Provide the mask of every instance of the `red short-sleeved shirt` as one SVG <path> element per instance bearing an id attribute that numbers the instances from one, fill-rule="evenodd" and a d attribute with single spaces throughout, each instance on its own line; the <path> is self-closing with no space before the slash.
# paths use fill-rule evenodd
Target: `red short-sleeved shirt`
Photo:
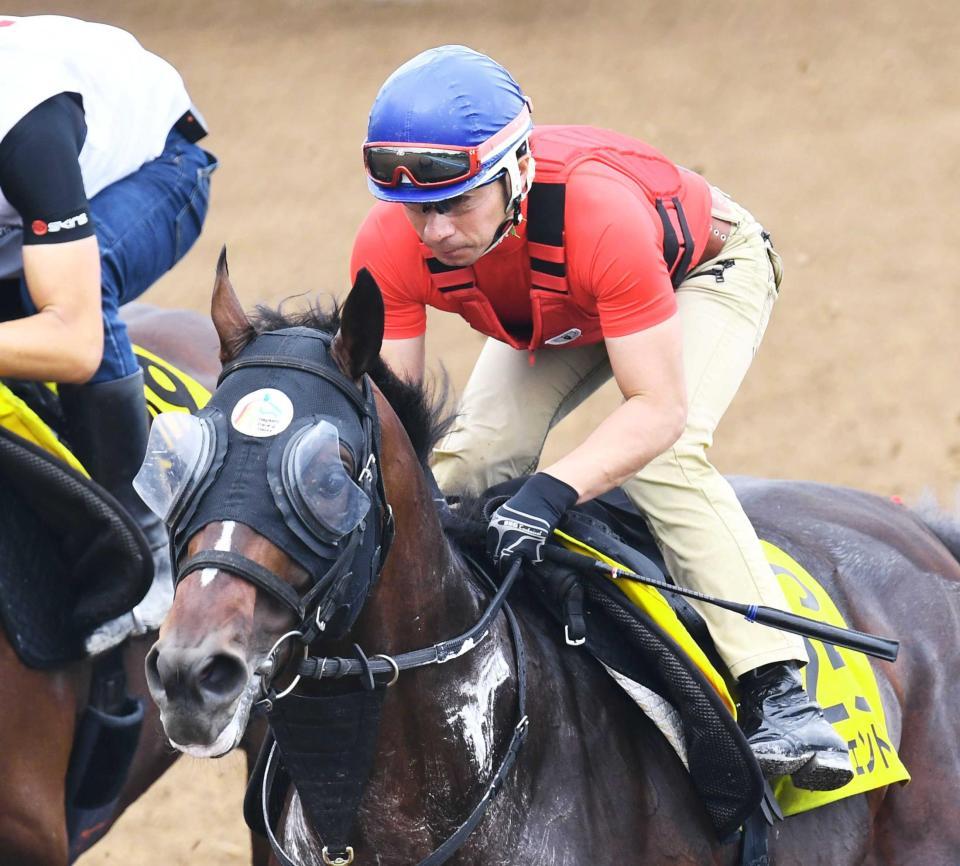
<path id="1" fill-rule="evenodd" d="M 572 299 L 583 311 L 599 316 L 603 337 L 625 336 L 661 323 L 674 314 L 677 302 L 663 255 L 663 227 L 658 214 L 642 189 L 616 169 L 592 159 L 575 166 L 567 181 L 564 233 L 567 259 L 567 279 Z M 357 232 L 351 262 L 352 277 L 362 266 L 369 269 L 382 289 L 386 310 L 385 339 L 416 338 L 426 330 L 426 303 L 442 310 L 455 311 L 442 295 L 432 290 L 431 278 L 418 238 L 400 204 L 380 202 L 373 207 Z M 509 237 L 473 265 L 477 287 L 490 301 L 509 334 L 520 333 L 531 328 L 530 269 L 524 221 L 516 237 Z M 681 169 L 682 196 L 696 250 L 703 250 L 709 225 L 710 188 L 700 176 Z"/>

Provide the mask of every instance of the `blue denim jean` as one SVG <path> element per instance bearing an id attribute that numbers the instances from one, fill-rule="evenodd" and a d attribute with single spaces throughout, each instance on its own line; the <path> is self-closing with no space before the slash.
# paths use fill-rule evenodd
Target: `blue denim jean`
<path id="1" fill-rule="evenodd" d="M 106 187 L 89 202 L 100 250 L 104 347 L 102 363 L 90 383 L 113 381 L 134 373 L 138 369 L 124 323 L 119 319 L 119 306 L 137 298 L 179 261 L 198 238 L 208 210 L 211 175 L 218 165 L 216 158 L 175 131 L 170 132 L 161 155 L 144 165 L 134 173 Z M 21 300 L 28 314 L 36 311 L 22 279 Z"/>

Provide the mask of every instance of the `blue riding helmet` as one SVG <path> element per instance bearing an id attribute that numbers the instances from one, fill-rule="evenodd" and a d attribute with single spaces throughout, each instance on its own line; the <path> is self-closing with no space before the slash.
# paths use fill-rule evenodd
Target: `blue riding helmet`
<path id="1" fill-rule="evenodd" d="M 526 190 L 520 188 L 517 153 L 532 129 L 528 100 L 508 71 L 489 57 L 464 46 L 448 45 L 426 50 L 398 68 L 383 84 L 371 108 L 364 150 L 369 189 L 377 199 L 393 202 L 433 202 L 452 198 L 491 181 L 506 170 L 512 183 L 512 205 L 518 205 Z"/>

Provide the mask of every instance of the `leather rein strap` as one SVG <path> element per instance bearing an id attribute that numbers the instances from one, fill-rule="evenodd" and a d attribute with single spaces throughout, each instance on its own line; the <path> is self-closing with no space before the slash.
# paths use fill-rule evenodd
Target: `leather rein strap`
<path id="1" fill-rule="evenodd" d="M 527 677 L 525 648 L 517 619 L 505 600 L 521 571 L 523 562 L 515 560 L 499 589 L 479 563 L 467 557 L 475 573 L 493 594 L 489 605 L 475 625 L 459 637 L 386 660 L 386 656 L 373 656 L 368 659 L 361 653 L 361 659 L 323 658 L 308 658 L 301 665 L 299 675 L 319 679 L 364 675 L 374 688 L 384 689 L 395 682 L 401 671 L 445 662 L 463 655 L 473 649 L 488 633 L 493 620 L 502 609 L 506 616 L 515 650 L 517 673 L 517 720 L 504 756 L 479 801 L 466 819 L 435 851 L 419 862 L 418 866 L 439 866 L 447 861 L 464 843 L 480 822 L 513 766 L 527 735 L 529 722 L 526 712 Z M 274 782 L 280 763 L 277 759 L 278 746 L 274 741 L 269 754 L 260 797 L 263 821 L 272 850 L 281 866 L 299 866 L 283 850 L 271 826 L 269 810 Z M 322 854 L 323 862 L 332 866 L 345 866 L 353 861 L 353 850 L 345 847 L 339 854 L 331 855 L 325 846 Z M 394 675 L 389 684 L 378 684 L 372 679 L 378 673 Z M 367 738 L 368 748 L 375 749 L 375 738 Z"/>
<path id="2" fill-rule="evenodd" d="M 477 562 L 470 558 L 469 563 L 488 585 L 497 589 L 488 607 L 476 624 L 460 636 L 438 643 L 433 646 L 392 657 L 388 660 L 386 656 L 372 656 L 366 664 L 354 658 L 328 657 L 310 657 L 301 661 L 298 673 L 302 676 L 314 679 L 340 679 L 347 676 L 365 675 L 368 671 L 374 677 L 434 664 L 442 664 L 467 652 L 482 640 L 488 631 L 491 622 L 505 604 L 505 599 L 521 571 L 519 559 L 511 568 L 498 589 Z"/>

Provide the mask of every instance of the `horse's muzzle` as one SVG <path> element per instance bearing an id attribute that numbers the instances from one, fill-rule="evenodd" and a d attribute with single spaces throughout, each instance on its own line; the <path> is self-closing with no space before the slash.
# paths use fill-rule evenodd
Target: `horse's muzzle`
<path id="1" fill-rule="evenodd" d="M 237 705 L 251 678 L 251 672 L 244 658 L 232 651 L 213 651 L 207 645 L 209 641 L 195 647 L 164 646 L 161 639 L 153 646 L 145 660 L 146 679 L 152 697 L 160 709 L 167 737 L 180 744 L 206 746 L 213 743 L 233 718 Z"/>

